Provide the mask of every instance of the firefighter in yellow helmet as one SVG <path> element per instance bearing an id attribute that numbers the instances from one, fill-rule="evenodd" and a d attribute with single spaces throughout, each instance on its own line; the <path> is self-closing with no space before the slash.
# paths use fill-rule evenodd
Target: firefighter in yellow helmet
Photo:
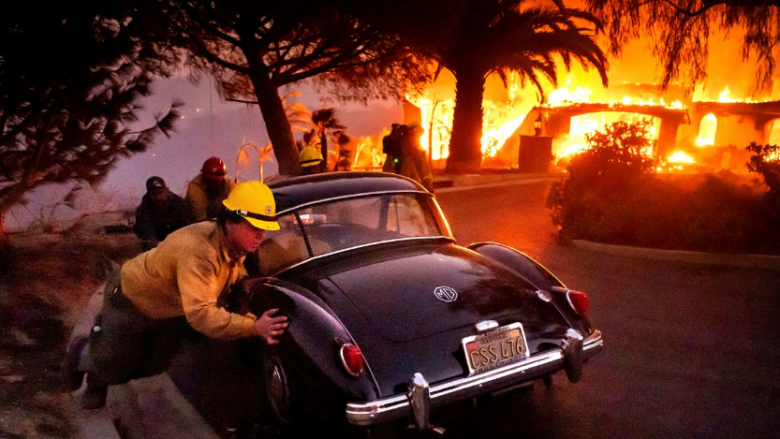
<path id="1" fill-rule="evenodd" d="M 311 146 L 306 146 L 301 151 L 299 159 L 299 164 L 301 168 L 301 171 L 299 175 L 308 175 L 321 173 L 324 171 L 322 168 L 323 157 L 319 149 Z"/>
<path id="2" fill-rule="evenodd" d="M 102 316 L 89 337 L 76 337 L 69 346 L 62 370 L 66 385 L 71 391 L 80 387 L 85 371 L 87 375 L 87 386 L 80 403 L 84 409 L 101 408 L 105 403 L 107 386 L 125 383 L 130 380 L 160 373 L 167 368 L 182 336 L 189 326 L 209 337 L 223 339 L 260 336 L 269 344 L 276 344 L 287 326 L 287 317 L 276 315 L 278 309 L 269 310 L 259 317 L 232 313 L 217 305 L 217 298 L 246 273 L 243 264 L 246 254 L 255 251 L 263 240 L 267 231 L 279 230 L 275 216 L 275 202 L 271 190 L 259 181 L 239 183 L 223 203 L 224 208 L 218 219 L 194 224 L 173 232 L 155 248 L 127 261 L 106 283 Z M 79 364 L 85 347 L 88 351 L 89 364 Z"/>
<path id="3" fill-rule="evenodd" d="M 227 173 L 226 165 L 222 159 L 218 157 L 211 157 L 204 162 L 200 173 L 188 183 L 185 198 L 190 207 L 193 217 L 195 221 L 202 221 L 215 218 L 219 214 L 222 209 L 222 203 L 228 196 L 231 191 L 235 186 L 234 182 L 226 177 Z"/>

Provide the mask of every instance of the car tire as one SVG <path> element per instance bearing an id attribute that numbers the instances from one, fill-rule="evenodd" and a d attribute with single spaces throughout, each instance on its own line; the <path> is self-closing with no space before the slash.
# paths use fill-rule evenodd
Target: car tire
<path id="1" fill-rule="evenodd" d="M 305 439 L 314 438 L 321 439 L 365 437 L 367 429 L 328 423 L 328 419 L 320 418 L 303 406 L 300 399 L 303 392 L 296 384 L 291 382 L 289 371 L 276 347 L 266 347 L 263 356 L 263 380 L 267 410 L 267 428 L 277 431 L 280 438 L 289 439 Z"/>
<path id="2" fill-rule="evenodd" d="M 282 429 L 286 429 L 293 424 L 295 419 L 294 414 L 292 397 L 285 367 L 280 358 L 276 350 L 272 347 L 267 347 L 264 357 L 263 364 L 263 377 L 265 388 L 265 394 L 270 414 L 276 424 Z"/>

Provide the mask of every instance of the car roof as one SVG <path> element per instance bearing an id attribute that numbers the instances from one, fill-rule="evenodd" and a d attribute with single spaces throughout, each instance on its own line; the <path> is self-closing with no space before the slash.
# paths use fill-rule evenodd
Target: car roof
<path id="1" fill-rule="evenodd" d="M 304 205 L 330 199 L 357 196 L 364 194 L 388 192 L 416 192 L 430 194 L 423 187 L 413 180 L 390 173 L 378 172 L 328 172 L 319 174 L 293 177 L 267 183 L 274 195 L 277 213 L 283 212 Z"/>

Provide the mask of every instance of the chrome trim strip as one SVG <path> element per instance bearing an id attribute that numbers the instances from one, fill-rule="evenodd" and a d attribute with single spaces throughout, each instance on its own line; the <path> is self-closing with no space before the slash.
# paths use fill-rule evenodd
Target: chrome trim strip
<path id="1" fill-rule="evenodd" d="M 564 355 L 564 368 L 568 377 L 570 382 L 575 383 L 581 379 L 583 363 L 584 363 L 583 348 L 584 338 L 580 332 L 570 327 L 566 332 L 566 336 L 561 345 Z"/>
<path id="2" fill-rule="evenodd" d="M 499 326 L 498 322 L 494 320 L 486 320 L 480 322 L 475 325 L 474 324 L 475 330 L 479 333 L 480 333 L 493 329 L 498 328 Z"/>
<path id="3" fill-rule="evenodd" d="M 557 348 L 534 354 L 526 360 L 483 373 L 436 384 L 430 386 L 431 407 L 439 406 L 452 402 L 465 399 L 483 393 L 490 392 L 493 388 L 509 384 L 515 385 L 523 381 L 529 381 L 545 374 L 563 369 L 565 360 L 563 349 Z M 347 403 L 346 414 L 348 422 L 354 425 L 363 426 L 380 424 L 409 415 L 409 402 L 406 395 L 400 394 L 365 403 Z M 595 331 L 583 340 L 583 359 L 590 358 L 603 348 L 603 341 L 601 331 Z"/>
<path id="4" fill-rule="evenodd" d="M 425 191 L 405 190 L 395 190 L 393 191 L 387 191 L 367 192 L 356 194 L 346 195 L 335 197 L 318 199 L 318 200 L 297 205 L 278 212 L 275 215 L 277 218 L 282 215 L 289 213 L 293 211 L 314 205 L 335 201 L 339 201 L 347 199 L 360 198 L 379 195 L 410 194 L 419 194 L 433 196 L 430 192 Z"/>
<path id="5" fill-rule="evenodd" d="M 431 429 L 430 418 L 430 401 L 429 384 L 421 373 L 417 372 L 413 376 L 412 380 L 407 387 L 406 397 L 411 408 L 410 412 L 414 425 L 418 431 L 427 431 Z"/>
<path id="6" fill-rule="evenodd" d="M 419 240 L 435 240 L 444 239 L 454 243 L 456 239 L 445 236 L 426 236 L 424 237 L 415 237 L 403 238 L 381 241 L 350 247 L 311 257 L 273 273 L 275 275 L 302 265 L 312 261 L 358 249 L 366 248 L 378 245 L 390 243 L 403 242 Z"/>

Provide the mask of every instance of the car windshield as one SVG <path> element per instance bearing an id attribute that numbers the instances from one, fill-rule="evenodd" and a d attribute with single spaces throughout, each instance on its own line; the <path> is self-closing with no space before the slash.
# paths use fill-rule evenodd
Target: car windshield
<path id="1" fill-rule="evenodd" d="M 268 232 L 257 256 L 260 274 L 268 275 L 307 259 L 355 247 L 391 241 L 445 237 L 452 239 L 450 230 L 438 206 L 432 197 L 419 193 L 385 194 L 331 201 L 307 206 L 279 216 L 280 231 Z"/>

